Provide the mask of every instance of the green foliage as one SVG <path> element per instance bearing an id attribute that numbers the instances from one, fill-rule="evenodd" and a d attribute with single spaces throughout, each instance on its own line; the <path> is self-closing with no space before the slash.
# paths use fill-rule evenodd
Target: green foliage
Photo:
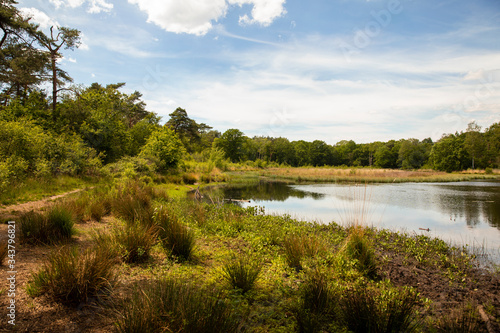
<path id="1" fill-rule="evenodd" d="M 298 331 L 303 333 L 310 332 L 321 332 L 322 328 L 338 319 L 338 309 L 336 308 L 337 302 L 336 295 L 332 289 L 328 284 L 328 279 L 326 273 L 317 268 L 306 272 L 305 280 L 300 287 L 300 299 L 293 312 L 298 324 Z"/>
<path id="2" fill-rule="evenodd" d="M 425 164 L 429 157 L 432 146 L 432 140 L 428 139 L 427 142 L 421 142 L 417 139 L 410 139 L 406 140 L 402 140 L 401 145 L 399 151 L 398 164 L 400 164 L 403 169 L 419 169 Z"/>
<path id="3" fill-rule="evenodd" d="M 74 135 L 61 135 L 57 136 L 46 132 L 39 126 L 35 125 L 31 120 L 5 122 L 0 120 L 0 180 L 5 188 L 8 184 L 5 179 L 9 176 L 14 180 L 23 178 L 28 175 L 33 175 L 42 178 L 47 178 L 52 175 L 57 174 L 77 175 L 84 174 L 95 174 L 101 166 L 100 160 L 93 149 L 86 147 L 81 139 Z"/>
<path id="4" fill-rule="evenodd" d="M 57 206 L 52 206 L 46 214 L 42 214 L 31 211 L 20 216 L 20 238 L 22 242 L 34 244 L 51 244 L 70 239 L 74 231 L 74 218 L 72 212 L 66 207 L 62 205 L 55 205 Z"/>
<path id="5" fill-rule="evenodd" d="M 231 287 L 240 290 L 243 294 L 253 289 L 255 284 L 259 277 L 262 267 L 261 263 L 248 255 L 241 255 L 238 257 L 233 259 L 222 266 L 222 277 Z"/>
<path id="6" fill-rule="evenodd" d="M 120 185 L 118 185 L 111 200 L 111 208 L 113 213 L 122 218 L 129 223 L 139 222 L 145 225 L 151 225 L 153 213 L 152 204 L 152 199 L 156 196 L 153 188 L 137 181 L 127 181 Z"/>
<path id="7" fill-rule="evenodd" d="M 243 151 L 243 145 L 245 141 L 244 134 L 240 130 L 236 129 L 229 129 L 223 133 L 221 137 L 216 139 L 214 142 L 214 147 L 222 149 L 224 151 L 225 157 L 229 159 L 233 162 L 238 162 L 244 156 Z"/>
<path id="8" fill-rule="evenodd" d="M 470 158 L 464 146 L 464 142 L 465 138 L 463 134 L 457 134 L 455 135 L 451 134 L 443 137 L 437 142 L 433 146 L 430 157 L 433 167 L 438 170 L 449 172 L 466 169 L 470 164 Z"/>
<path id="9" fill-rule="evenodd" d="M 168 169 L 177 167 L 185 151 L 182 143 L 174 132 L 169 127 L 163 127 L 162 129 L 155 132 L 148 139 L 146 144 L 141 151 L 140 156 L 157 158 L 159 162 L 158 166 L 162 169 Z"/>
<path id="10" fill-rule="evenodd" d="M 28 284 L 27 291 L 30 296 L 37 296 L 46 293 L 60 301 L 67 303 L 76 304 L 83 302 L 87 302 L 90 297 L 94 298 L 108 294 L 112 289 L 116 282 L 116 276 L 114 270 L 114 265 L 116 261 L 109 251 L 103 248 L 92 248 L 81 251 L 75 247 L 64 247 L 55 251 L 50 254 L 47 261 L 38 273 L 33 274 L 32 281 Z"/>
<path id="11" fill-rule="evenodd" d="M 226 300 L 222 299 L 218 293 L 212 290 L 204 290 L 176 279 L 164 279 L 151 282 L 142 287 L 137 286 L 130 297 L 123 303 L 123 312 L 119 313 L 118 321 L 116 325 L 119 332 L 157 332 L 161 331 L 180 332 L 214 333 L 223 332 L 238 332 L 243 324 L 242 319 L 237 310 Z"/>

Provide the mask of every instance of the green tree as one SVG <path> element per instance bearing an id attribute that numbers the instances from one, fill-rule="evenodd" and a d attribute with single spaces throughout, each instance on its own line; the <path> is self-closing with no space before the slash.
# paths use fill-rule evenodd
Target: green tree
<path id="1" fill-rule="evenodd" d="M 443 137 L 433 145 L 430 157 L 431 163 L 435 169 L 448 172 L 457 171 L 466 169 L 469 164 L 469 156 L 464 147 L 465 135 L 457 133 L 455 134 L 443 135 Z"/>
<path id="2" fill-rule="evenodd" d="M 164 126 L 159 130 L 151 134 L 142 150 L 141 149 L 140 155 L 146 157 L 151 157 L 159 160 L 159 169 L 168 169 L 177 167 L 185 152 L 183 144 L 174 131 L 167 126 Z"/>
<path id="3" fill-rule="evenodd" d="M 495 123 L 488 128 L 485 133 L 486 147 L 486 156 L 488 165 L 492 167 L 500 167 L 500 123 Z"/>
<path id="4" fill-rule="evenodd" d="M 50 29 L 50 37 L 38 30 L 34 35 L 38 42 L 48 53 L 50 61 L 50 65 L 51 75 L 50 79 L 52 83 L 52 109 L 55 114 L 58 92 L 61 90 L 65 82 L 72 82 L 72 79 L 69 74 L 57 66 L 57 60 L 61 58 L 62 54 L 60 52 L 61 48 L 72 50 L 80 46 L 80 32 L 79 30 L 66 27 L 59 27 L 57 32 L 54 31 L 53 25 Z"/>
<path id="5" fill-rule="evenodd" d="M 331 165 L 332 155 L 331 149 L 329 145 L 327 145 L 324 141 L 316 140 L 311 143 L 310 148 L 311 165 L 316 166 Z"/>
<path id="6" fill-rule="evenodd" d="M 398 156 L 398 164 L 404 169 L 418 169 L 422 167 L 427 161 L 429 157 L 432 143 L 426 142 L 421 142 L 417 139 L 409 139 L 407 140 L 402 140 Z"/>
<path id="7" fill-rule="evenodd" d="M 206 134 L 212 127 L 209 126 L 203 123 L 199 124 L 194 120 L 190 118 L 185 110 L 179 107 L 173 113 L 169 114 L 170 118 L 166 124 L 177 134 L 184 144 L 188 152 L 201 151 L 202 147 L 201 144 L 202 138 L 202 134 Z"/>
<path id="8" fill-rule="evenodd" d="M 485 153 L 486 143 L 484 139 L 484 136 L 481 132 L 481 128 L 476 122 L 472 122 L 468 124 L 465 136 L 465 148 L 469 154 L 471 158 L 472 170 L 476 166 L 485 167 L 483 162 Z"/>
<path id="9" fill-rule="evenodd" d="M 2 0 L 0 3 L 0 28 L 3 34 L 0 41 L 0 74 L 1 100 L 4 105 L 12 98 L 17 98 L 22 100 L 45 78 L 48 61 L 48 55 L 34 47 L 34 36 L 37 32 L 37 26 L 29 23 L 29 19 L 23 17 L 14 5 L 18 2 L 9 0 Z"/>
<path id="10" fill-rule="evenodd" d="M 310 165 L 312 164 L 310 152 L 311 150 L 311 143 L 303 140 L 298 140 L 300 141 L 295 141 L 292 143 L 294 147 L 295 155 L 296 166 L 305 166 Z"/>
<path id="11" fill-rule="evenodd" d="M 240 130 L 236 129 L 229 129 L 223 133 L 221 137 L 216 139 L 214 142 L 215 147 L 220 148 L 224 151 L 226 158 L 229 158 L 233 162 L 239 162 L 244 155 L 243 146 L 245 139 L 244 134 Z"/>

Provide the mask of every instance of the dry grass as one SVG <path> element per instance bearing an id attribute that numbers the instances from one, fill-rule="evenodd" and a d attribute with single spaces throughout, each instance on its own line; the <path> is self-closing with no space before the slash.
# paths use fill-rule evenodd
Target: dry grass
<path id="1" fill-rule="evenodd" d="M 461 181 L 473 179 L 483 179 L 496 178 L 499 176 L 491 175 L 486 175 L 484 171 L 480 171 L 455 173 L 449 173 L 432 170 L 419 170 L 413 171 L 393 169 L 355 168 L 335 168 L 331 167 L 317 168 L 310 167 L 308 168 L 271 168 L 261 171 L 259 175 L 270 177 L 298 181 L 327 182 L 384 182 L 388 183 L 397 182 L 438 182 Z"/>

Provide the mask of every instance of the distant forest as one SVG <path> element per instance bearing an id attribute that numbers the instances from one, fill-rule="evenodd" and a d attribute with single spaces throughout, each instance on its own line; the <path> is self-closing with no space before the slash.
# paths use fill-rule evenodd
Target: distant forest
<path id="1" fill-rule="evenodd" d="M 38 26 L 20 15 L 13 0 L 1 1 L 0 16 L 0 27 L 3 32 L 0 42 L 0 190 L 11 182 L 28 177 L 43 177 L 61 174 L 75 175 L 98 174 L 103 166 L 130 158 L 144 159 L 155 165 L 159 171 L 177 168 L 184 160 L 219 163 L 222 159 L 241 164 L 251 160 L 258 167 L 269 165 L 308 166 L 366 166 L 410 169 L 429 168 L 450 172 L 473 168 L 489 169 L 500 167 L 500 123 L 496 123 L 483 130 L 474 121 L 462 132 L 444 135 L 436 143 L 430 139 L 405 139 L 359 144 L 352 141 L 341 141 L 332 146 L 322 141 L 290 141 L 286 138 L 260 137 L 249 138 L 237 129 L 230 129 L 222 133 L 190 118 L 184 109 L 178 107 L 163 126 L 158 115 L 146 109 L 140 92 L 127 94 L 120 91 L 124 83 L 102 85 L 96 82 L 87 87 L 72 84 L 71 75 L 60 68 L 58 61 L 62 56 L 61 50 L 72 50 L 80 45 L 80 30 L 62 27 L 52 27 L 48 36 Z"/>

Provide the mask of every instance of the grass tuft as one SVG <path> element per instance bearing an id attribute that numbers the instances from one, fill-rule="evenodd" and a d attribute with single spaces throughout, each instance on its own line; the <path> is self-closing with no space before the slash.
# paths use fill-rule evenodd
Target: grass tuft
<path id="1" fill-rule="evenodd" d="M 420 324 L 416 310 L 420 302 L 418 293 L 413 288 L 390 288 L 383 286 L 377 289 L 361 284 L 346 290 L 340 302 L 340 306 L 343 318 L 349 330 L 355 333 L 374 332 L 372 333 L 393 332 L 413 332 L 417 330 Z"/>
<path id="2" fill-rule="evenodd" d="M 46 293 L 65 303 L 77 304 L 88 301 L 90 297 L 106 296 L 111 291 L 116 281 L 116 277 L 114 271 L 115 257 L 109 252 L 102 248 L 93 249 L 89 249 L 82 251 L 75 247 L 63 247 L 58 250 L 51 253 L 47 261 L 38 273 L 33 274 L 33 280 L 27 285 L 27 293 L 31 296 L 37 296 Z"/>
<path id="3" fill-rule="evenodd" d="M 195 246 L 195 237 L 194 232 L 181 222 L 175 214 L 168 211 L 165 207 L 161 206 L 155 213 L 155 217 L 154 218 L 159 230 L 158 234 L 162 247 L 169 251 L 173 255 L 181 259 L 188 260 L 192 257 Z"/>
<path id="4" fill-rule="evenodd" d="M 229 262 L 225 263 L 222 267 L 222 277 L 232 288 L 240 290 L 243 294 L 253 289 L 255 284 L 259 277 L 262 269 L 262 266 L 259 261 L 254 260 L 247 256 L 240 256 L 234 259 Z"/>
<path id="5" fill-rule="evenodd" d="M 370 278 L 376 278 L 377 274 L 377 268 L 376 257 L 373 249 L 367 238 L 364 234 L 363 228 L 359 227 L 354 227 L 351 231 L 345 242 L 342 252 L 349 260 L 355 260 L 355 266 L 360 273 Z"/>
<path id="6" fill-rule="evenodd" d="M 165 279 L 152 282 L 142 287 L 136 287 L 129 299 L 125 300 L 122 310 L 118 311 L 118 320 L 116 324 L 118 331 L 123 333 L 142 332 L 188 332 L 211 333 L 226 332 L 230 333 L 240 331 L 241 318 L 230 303 L 220 297 L 218 293 L 211 290 L 203 290 L 175 279 Z"/>
<path id="7" fill-rule="evenodd" d="M 22 242 L 33 244 L 53 244 L 70 239 L 74 232 L 74 218 L 72 213 L 66 205 L 55 205 L 49 208 L 47 214 L 42 214 L 31 211 L 22 215 L 20 218 L 20 238 Z"/>

